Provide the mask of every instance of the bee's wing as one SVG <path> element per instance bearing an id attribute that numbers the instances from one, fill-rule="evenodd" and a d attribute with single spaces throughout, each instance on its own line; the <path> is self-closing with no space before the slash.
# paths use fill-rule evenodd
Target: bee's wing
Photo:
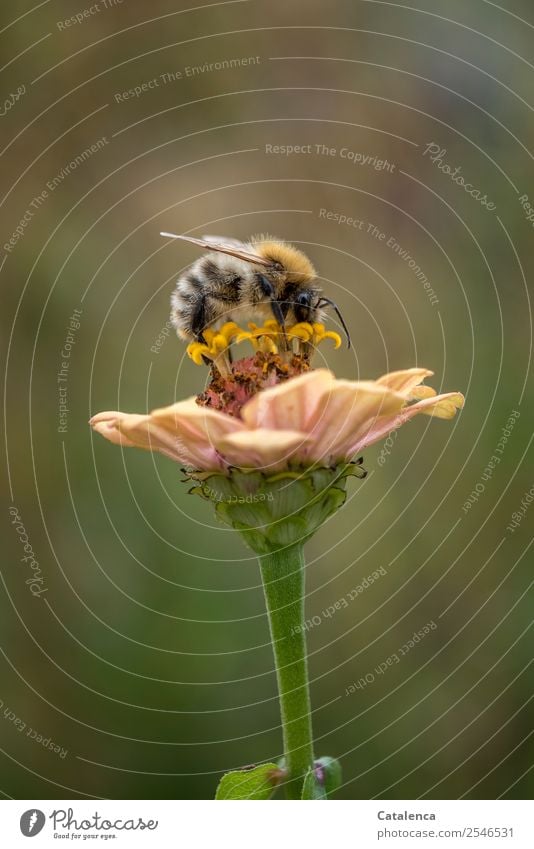
<path id="1" fill-rule="evenodd" d="M 202 240 L 210 245 L 219 245 L 226 246 L 243 251 L 250 251 L 250 246 L 240 240 L 224 236 L 216 236 L 203 234 Z"/>
<path id="2" fill-rule="evenodd" d="M 218 251 L 235 257 L 244 261 L 268 267 L 272 265 L 272 262 L 249 250 L 249 246 L 237 240 L 207 236 L 199 239 L 193 237 L 165 232 L 159 234 L 168 238 L 178 239 L 190 242 L 209 251 Z"/>

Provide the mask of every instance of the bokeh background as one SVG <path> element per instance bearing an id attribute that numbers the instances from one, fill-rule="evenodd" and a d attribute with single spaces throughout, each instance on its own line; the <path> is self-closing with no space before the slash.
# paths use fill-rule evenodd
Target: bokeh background
<path id="1" fill-rule="evenodd" d="M 35 4 L 3 4 L 0 34 L 2 53 L 2 347 L 5 358 L 5 486 L 0 626 L 0 792 L 7 798 L 211 798 L 221 771 L 280 756 L 281 736 L 273 664 L 257 564 L 236 535 L 216 523 L 209 505 L 189 495 L 178 468 L 163 457 L 116 448 L 90 432 L 87 419 L 102 408 L 142 412 L 200 392 L 207 374 L 186 358 L 183 344 L 168 329 L 169 299 L 176 276 L 199 255 L 196 248 L 160 239 L 159 230 L 245 237 L 262 231 L 282 236 L 308 252 L 351 327 L 354 350 L 320 350 L 338 377 L 370 377 L 419 364 L 434 370 L 433 386 L 466 393 L 466 409 L 451 423 L 420 418 L 366 453 L 367 481 L 351 483 L 348 503 L 307 546 L 307 616 L 317 622 L 308 632 L 317 753 L 340 757 L 345 776 L 338 798 L 528 798 L 532 793 L 532 501 L 531 312 L 533 169 L 533 8 L 529 0 L 407 3 L 360 0 L 277 2 L 242 0 L 191 5 L 170 0 L 79 3 L 51 0 Z M 344 608 L 327 612 L 377 569 L 380 576 Z M 431 631 L 395 664 L 387 660 L 429 622 Z M 25 530 L 40 571 L 35 584 L 18 535 Z M 309 152 L 286 155 L 275 147 L 309 144 Z M 58 382 L 66 341 L 70 347 L 65 379 Z M 460 174 L 479 194 L 473 197 L 456 180 Z M 69 339 L 70 317 L 79 319 Z"/>

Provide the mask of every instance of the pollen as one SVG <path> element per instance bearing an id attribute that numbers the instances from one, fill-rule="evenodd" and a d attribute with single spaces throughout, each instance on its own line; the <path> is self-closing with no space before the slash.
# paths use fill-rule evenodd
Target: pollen
<path id="1" fill-rule="evenodd" d="M 338 333 L 326 330 L 324 324 L 317 322 L 312 323 L 302 322 L 284 328 L 273 319 L 269 319 L 261 326 L 248 322 L 248 330 L 241 328 L 234 322 L 227 322 L 218 330 L 208 329 L 203 332 L 204 342 L 194 341 L 187 346 L 187 353 L 195 364 L 214 363 L 223 376 L 228 374 L 232 371 L 231 345 L 246 342 L 250 343 L 255 353 L 279 355 L 283 358 L 289 359 L 296 354 L 310 359 L 318 345 L 325 340 L 332 340 L 336 349 L 341 346 L 341 338 Z"/>

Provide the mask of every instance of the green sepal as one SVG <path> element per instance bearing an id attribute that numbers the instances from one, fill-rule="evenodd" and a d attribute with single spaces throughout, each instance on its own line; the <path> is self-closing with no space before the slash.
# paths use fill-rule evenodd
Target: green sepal
<path id="1" fill-rule="evenodd" d="M 310 768 L 305 776 L 301 798 L 303 800 L 326 800 L 327 796 L 325 788 L 317 778 L 316 775 L 315 770 Z"/>
<path id="2" fill-rule="evenodd" d="M 297 543 L 303 543 L 312 536 L 325 521 L 346 501 L 346 480 L 348 476 L 365 477 L 360 461 L 353 463 L 331 468 L 321 467 L 296 468 L 270 476 L 254 470 L 248 471 L 231 468 L 228 474 L 193 475 L 198 484 L 189 491 L 213 502 L 218 516 L 222 521 L 241 532 L 248 545 L 258 554 L 266 554 Z"/>
<path id="3" fill-rule="evenodd" d="M 222 778 L 217 788 L 215 800 L 265 800 L 269 799 L 284 776 L 284 772 L 274 763 L 267 763 L 259 766 L 226 773 Z"/>

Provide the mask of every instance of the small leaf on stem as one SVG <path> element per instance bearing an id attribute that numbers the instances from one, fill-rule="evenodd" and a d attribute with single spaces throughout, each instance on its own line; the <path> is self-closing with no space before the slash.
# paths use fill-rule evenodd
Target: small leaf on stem
<path id="1" fill-rule="evenodd" d="M 302 800 L 326 800 L 327 797 L 324 785 L 319 780 L 314 769 L 309 768 L 305 778 L 301 796 Z"/>
<path id="2" fill-rule="evenodd" d="M 331 757 L 326 756 L 315 760 L 315 774 L 320 783 L 324 786 L 327 796 L 330 797 L 335 790 L 341 785 L 342 779 L 341 767 L 339 761 Z"/>
<path id="3" fill-rule="evenodd" d="M 329 757 L 323 757 L 314 761 L 314 768 L 309 770 L 305 777 L 302 795 L 302 800 L 326 800 L 341 784 L 341 767 L 339 763 L 336 759 Z"/>
<path id="4" fill-rule="evenodd" d="M 248 767 L 241 770 L 227 773 L 223 776 L 218 786 L 215 798 L 219 800 L 264 800 L 269 799 L 280 782 L 285 776 L 285 772 L 272 762 L 255 767 Z"/>

